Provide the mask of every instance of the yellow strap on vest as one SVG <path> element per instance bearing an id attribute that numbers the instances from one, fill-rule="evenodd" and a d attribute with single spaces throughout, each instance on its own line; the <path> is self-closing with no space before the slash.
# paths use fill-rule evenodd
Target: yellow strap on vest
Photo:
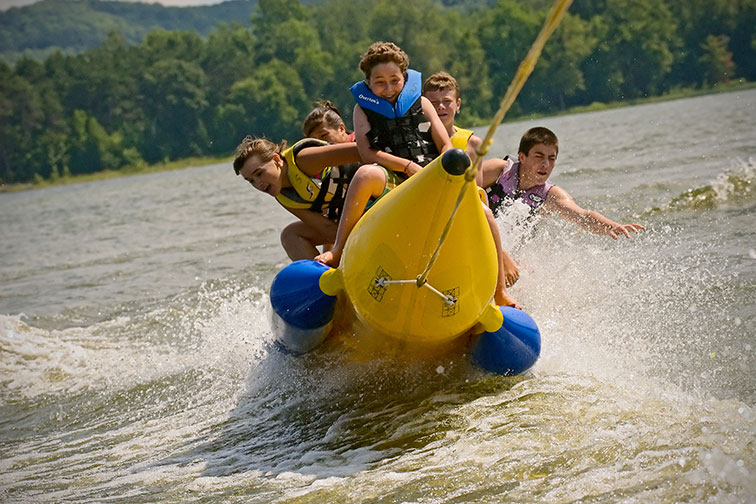
<path id="1" fill-rule="evenodd" d="M 472 130 L 454 127 L 456 128 L 454 135 L 450 138 L 453 148 L 459 148 L 466 151 L 470 137 L 474 134 Z"/>
<path id="2" fill-rule="evenodd" d="M 320 185 L 321 181 L 310 177 L 299 169 L 296 163 L 294 151 L 298 148 L 299 144 L 304 142 L 313 143 L 317 142 L 325 146 L 328 142 L 307 138 L 297 142 L 289 148 L 283 151 L 282 155 L 286 159 L 288 177 L 296 194 L 299 198 L 293 198 L 291 192 L 288 196 L 284 190 L 275 197 L 284 206 L 290 208 L 309 208 L 320 191 Z M 325 201 L 329 201 L 333 195 L 327 195 Z M 322 177 L 329 168 L 325 168 L 321 174 Z"/>

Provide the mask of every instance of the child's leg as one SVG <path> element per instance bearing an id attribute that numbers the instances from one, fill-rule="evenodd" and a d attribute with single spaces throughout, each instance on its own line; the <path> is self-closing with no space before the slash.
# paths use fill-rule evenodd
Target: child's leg
<path id="1" fill-rule="evenodd" d="M 486 205 L 482 205 L 494 240 L 498 260 L 497 283 L 494 298 L 495 303 L 500 306 L 514 306 L 520 309 L 520 305 L 512 298 L 507 293 L 506 287 L 514 283 L 519 275 L 519 271 L 516 265 L 509 255 L 502 247 L 498 226 L 492 212 Z"/>
<path id="2" fill-rule="evenodd" d="M 316 246 L 320 245 L 329 244 L 333 241 L 333 234 L 329 236 L 324 236 L 316 229 L 302 221 L 296 221 L 286 226 L 282 231 L 280 237 L 281 243 L 287 254 L 292 261 L 303 259 L 314 259 L 319 253 Z"/>
<path id="3" fill-rule="evenodd" d="M 317 256 L 314 260 L 333 267 L 337 267 L 347 239 L 350 233 L 363 213 L 368 202 L 371 197 L 378 197 L 382 195 L 386 186 L 386 172 L 383 167 L 376 165 L 363 165 L 358 169 L 347 190 L 346 196 L 333 247 L 331 250 Z"/>

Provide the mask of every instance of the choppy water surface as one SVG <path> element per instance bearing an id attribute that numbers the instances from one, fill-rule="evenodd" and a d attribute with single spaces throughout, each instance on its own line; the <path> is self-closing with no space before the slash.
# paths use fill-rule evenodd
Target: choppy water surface
<path id="1" fill-rule="evenodd" d="M 462 356 L 405 366 L 377 362 L 357 363 L 318 353 L 298 358 L 276 352 L 267 323 L 267 289 L 274 274 L 288 262 L 278 243 L 278 231 L 291 219 L 270 197 L 250 190 L 227 166 L 212 166 L 12 194 L 0 194 L 0 502 L 488 503 L 511 502 L 691 502 L 742 503 L 756 501 L 756 373 L 756 91 L 752 90 L 504 125 L 498 129 L 492 155 L 515 152 L 522 131 L 537 124 L 552 128 L 560 138 L 560 155 L 553 179 L 581 204 L 620 221 L 645 223 L 649 230 L 631 240 L 593 236 L 553 218 L 522 226 L 517 210 L 500 219 L 503 241 L 522 266 L 522 276 L 512 292 L 542 328 L 543 356 L 527 376 L 504 378 L 479 372 Z"/>

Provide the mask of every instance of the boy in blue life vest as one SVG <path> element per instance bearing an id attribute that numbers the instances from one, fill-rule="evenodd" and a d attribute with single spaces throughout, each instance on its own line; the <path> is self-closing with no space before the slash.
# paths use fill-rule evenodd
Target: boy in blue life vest
<path id="1" fill-rule="evenodd" d="M 360 68 L 365 75 L 365 81 L 356 82 L 350 90 L 356 101 L 353 115 L 356 143 L 363 164 L 357 172 L 349 187 L 333 248 L 316 257 L 317 261 L 334 267 L 338 266 L 348 236 L 363 213 L 370 198 L 379 198 L 403 180 L 417 172 L 424 166 L 451 147 L 449 136 L 429 100 L 421 95 L 421 77 L 419 72 L 409 69 L 409 58 L 398 46 L 389 42 L 374 42 L 361 58 Z M 501 282 L 497 282 L 495 301 L 500 305 L 517 305 L 506 293 L 505 281 L 500 273 Z"/>
<path id="2" fill-rule="evenodd" d="M 594 234 L 607 235 L 616 240 L 620 234 L 630 239 L 630 233 L 636 234 L 646 228 L 639 224 L 619 224 L 597 212 L 584 209 L 578 205 L 565 190 L 549 182 L 548 179 L 554 169 L 558 151 L 558 139 L 552 131 L 544 127 L 534 127 L 525 132 L 520 141 L 517 159 L 510 156 L 500 159 L 490 159 L 483 162 L 482 168 L 483 178 L 482 183 L 487 192 L 490 208 L 495 214 L 505 206 L 510 205 L 515 201 L 520 201 L 530 206 L 532 214 L 537 214 L 542 207 L 546 212 L 556 214 Z"/>
<path id="3" fill-rule="evenodd" d="M 465 150 L 473 161 L 481 144 L 482 140 L 470 130 L 461 128 L 455 125 L 455 119 L 462 102 L 458 83 L 455 78 L 446 72 L 437 72 L 426 79 L 423 85 L 423 94 L 432 104 L 449 135 L 453 147 Z M 500 253 L 500 267 L 507 287 L 512 285 L 519 279 L 519 269 L 513 259 L 501 246 L 499 229 L 492 211 L 484 204 L 485 214 Z M 482 170 L 478 171 L 476 182 L 480 188 L 482 182 Z"/>

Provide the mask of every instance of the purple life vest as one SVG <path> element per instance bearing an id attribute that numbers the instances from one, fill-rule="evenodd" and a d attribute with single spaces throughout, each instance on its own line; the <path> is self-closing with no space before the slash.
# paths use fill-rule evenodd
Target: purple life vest
<path id="1" fill-rule="evenodd" d="M 549 192 L 553 185 L 549 182 L 535 186 L 525 191 L 519 190 L 519 170 L 520 164 L 515 157 L 508 155 L 503 158 L 507 163 L 501 174 L 494 184 L 486 189 L 489 201 L 489 207 L 495 215 L 505 202 L 519 199 L 531 207 L 531 213 L 537 211 L 545 202 Z"/>

